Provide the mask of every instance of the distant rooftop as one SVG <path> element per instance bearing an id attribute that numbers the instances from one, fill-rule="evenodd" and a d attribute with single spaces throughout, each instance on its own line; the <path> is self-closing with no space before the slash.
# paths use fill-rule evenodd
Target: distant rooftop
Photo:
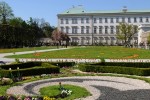
<path id="1" fill-rule="evenodd" d="M 74 7 L 73 5 L 73 7 L 59 14 L 94 14 L 105 13 L 103 14 L 109 13 L 113 13 L 111 14 L 116 13 L 125 13 L 123 12 L 130 13 L 144 13 L 149 12 L 150 14 L 150 10 L 129 10 L 125 7 L 122 8 L 124 9 L 118 10 L 106 10 L 108 11 L 102 10 L 89 11 L 85 10 L 82 6 L 78 6 Z"/>

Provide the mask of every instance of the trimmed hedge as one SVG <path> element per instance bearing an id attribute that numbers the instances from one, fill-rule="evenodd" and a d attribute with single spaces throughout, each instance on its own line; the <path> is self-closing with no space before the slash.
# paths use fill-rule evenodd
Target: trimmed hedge
<path id="1" fill-rule="evenodd" d="M 53 62 L 51 63 L 50 64 L 57 66 L 61 67 L 59 68 L 66 67 L 71 67 L 75 65 L 75 62 Z"/>
<path id="2" fill-rule="evenodd" d="M 27 62 L 25 63 L 21 63 L 15 64 L 5 65 L 1 65 L 0 68 L 5 69 L 9 70 L 7 69 L 11 68 L 12 69 L 17 69 L 18 66 L 20 69 L 26 68 L 30 68 L 34 66 L 41 66 L 41 63 L 43 62 Z"/>
<path id="3" fill-rule="evenodd" d="M 17 77 L 20 72 L 21 76 L 29 76 L 36 75 L 45 74 L 58 73 L 60 72 L 60 68 L 57 66 L 55 66 L 49 63 L 35 62 L 28 62 L 26 63 L 15 64 L 9 65 L 3 65 L 1 68 L 0 73 L 0 77 L 10 77 L 11 75 L 11 74 L 15 77 Z M 11 68 L 12 69 L 11 71 L 7 69 Z M 17 70 L 17 67 L 19 67 L 19 70 Z"/>
<path id="4" fill-rule="evenodd" d="M 143 68 L 150 68 L 150 63 L 148 62 L 101 62 L 103 63 L 92 64 L 94 65 L 98 65 L 111 66 L 119 66 L 130 67 Z"/>
<path id="5" fill-rule="evenodd" d="M 14 77 L 17 77 L 18 73 L 20 73 L 22 77 L 23 76 L 30 76 L 35 75 L 48 74 L 55 73 L 59 73 L 60 69 L 59 67 L 51 65 L 50 67 L 35 67 L 31 68 L 21 69 L 19 71 L 17 70 L 10 70 L 12 71 L 6 70 L 0 70 L 1 76 L 6 77 L 10 77 L 11 75 L 10 76 L 11 72 Z"/>
<path id="6" fill-rule="evenodd" d="M 146 76 L 150 75 L 150 68 L 142 68 L 128 67 L 113 66 L 102 66 L 96 65 L 84 64 L 80 64 L 79 67 L 80 70 L 86 72 L 95 72 L 110 73 L 125 74 L 133 75 Z"/>

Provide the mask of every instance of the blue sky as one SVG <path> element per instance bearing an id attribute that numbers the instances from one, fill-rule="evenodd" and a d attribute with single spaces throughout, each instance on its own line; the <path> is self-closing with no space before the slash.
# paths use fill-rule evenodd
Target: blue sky
<path id="1" fill-rule="evenodd" d="M 83 5 L 83 7 L 87 10 L 120 10 L 124 7 L 122 6 L 127 6 L 128 9 L 130 10 L 130 9 L 134 10 L 139 9 L 143 10 L 146 9 L 150 9 L 150 0 L 0 0 L 0 1 L 4 1 L 9 4 L 9 5 L 12 9 L 16 17 L 20 17 L 24 20 L 28 20 L 30 18 L 28 17 L 39 18 L 43 18 L 53 26 L 57 26 L 57 14 L 62 12 L 70 8 L 74 5 L 74 6 Z"/>

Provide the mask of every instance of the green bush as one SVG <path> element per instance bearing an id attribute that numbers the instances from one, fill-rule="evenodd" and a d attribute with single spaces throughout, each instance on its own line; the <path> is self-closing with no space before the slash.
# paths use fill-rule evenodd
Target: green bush
<path id="1" fill-rule="evenodd" d="M 80 70 L 86 72 L 96 72 L 109 73 L 113 73 L 124 74 L 135 75 L 146 76 L 150 75 L 150 68 L 142 68 L 128 67 L 114 66 L 104 66 L 96 65 L 84 64 L 80 64 L 79 67 Z"/>
<path id="2" fill-rule="evenodd" d="M 144 68 L 150 68 L 150 63 L 146 62 L 142 63 L 144 62 L 105 62 L 105 65 L 104 62 L 97 64 L 98 65 L 113 66 L 118 66 L 131 67 Z"/>
<path id="3" fill-rule="evenodd" d="M 21 63 L 15 64 L 5 65 L 1 65 L 0 67 L 3 69 L 7 69 L 8 71 L 9 68 L 13 69 L 17 69 L 18 66 L 20 69 L 26 68 L 30 68 L 34 66 L 41 66 L 41 63 L 43 62 L 27 62 L 25 63 Z"/>
<path id="4" fill-rule="evenodd" d="M 12 71 L 8 70 L 0 70 L 1 76 L 6 77 L 11 77 L 11 73 L 13 76 L 13 77 L 17 77 L 18 73 L 20 73 L 22 77 L 23 76 L 30 76 L 34 75 L 47 74 L 55 73 L 59 73 L 60 69 L 59 67 L 51 65 L 52 66 L 46 67 L 41 67 L 37 66 L 39 67 L 28 68 L 16 70 L 10 70 Z"/>

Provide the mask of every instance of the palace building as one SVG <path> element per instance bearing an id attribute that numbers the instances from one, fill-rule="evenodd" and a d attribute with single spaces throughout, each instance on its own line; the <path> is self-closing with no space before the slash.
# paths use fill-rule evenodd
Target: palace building
<path id="1" fill-rule="evenodd" d="M 125 6 L 123 9 L 114 11 L 98 11 L 100 10 L 94 11 L 88 11 L 84 9 L 83 8 L 82 6 L 78 6 L 69 9 L 57 15 L 58 19 L 58 28 L 62 31 L 68 34 L 71 42 L 76 42 L 80 45 L 90 45 L 98 43 L 102 43 L 114 45 L 115 45 L 122 42 L 118 40 L 117 41 L 116 34 L 118 29 L 117 25 L 118 26 L 120 22 L 124 22 L 138 26 L 146 24 L 150 24 L 150 10 L 128 10 Z M 137 32 L 132 39 L 131 43 L 138 43 L 138 37 Z"/>

